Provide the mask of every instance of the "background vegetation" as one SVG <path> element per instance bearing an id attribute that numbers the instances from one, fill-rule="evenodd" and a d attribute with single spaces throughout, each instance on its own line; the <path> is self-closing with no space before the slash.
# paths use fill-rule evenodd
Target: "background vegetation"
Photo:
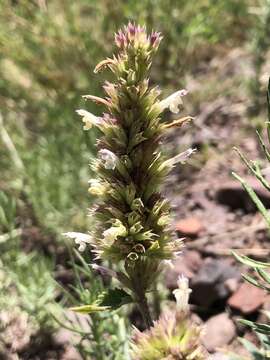
<path id="1" fill-rule="evenodd" d="M 94 66 L 114 50 L 113 40 L 115 31 L 130 20 L 135 21 L 162 32 L 164 38 L 154 66 L 153 80 L 162 86 L 165 92 L 186 86 L 190 91 L 187 107 L 194 115 L 202 112 L 201 104 L 214 102 L 221 94 L 231 98 L 243 94 L 248 98 L 246 124 L 247 131 L 255 125 L 262 124 L 260 114 L 265 110 L 263 92 L 265 81 L 261 76 L 261 72 L 266 63 L 268 46 L 270 3 L 266 0 L 189 0 L 146 0 L 140 1 L 126 0 L 82 0 L 78 1 L 42 0 L 0 0 L 0 195 L 0 325 L 5 331 L 12 323 L 15 311 L 26 318 L 29 339 L 23 339 L 20 348 L 22 358 L 35 358 L 24 349 L 37 333 L 53 333 L 59 325 L 50 315 L 51 311 L 57 319 L 61 309 L 70 303 L 59 284 L 75 283 L 75 301 L 79 302 L 83 292 L 83 286 L 78 290 L 78 279 L 72 275 L 74 269 L 68 249 L 71 244 L 64 244 L 61 235 L 63 231 L 86 231 L 92 222 L 86 215 L 91 198 L 87 193 L 87 182 L 90 176 L 89 162 L 94 153 L 95 132 L 83 132 L 80 120 L 74 111 L 79 108 L 86 107 L 81 98 L 83 94 L 100 94 L 103 77 L 93 75 Z M 227 74 L 223 79 L 217 72 L 207 73 L 207 69 L 213 65 L 213 59 L 219 59 L 234 49 L 240 48 L 247 53 L 251 70 L 246 76 Z M 107 350 L 98 343 L 102 333 L 93 335 L 99 350 L 93 350 L 97 359 L 107 359 L 108 353 L 119 347 L 119 340 L 125 348 L 125 323 L 122 327 L 122 335 L 115 336 L 118 319 L 110 318 L 109 341 Z M 6 335 L 0 337 L 0 354 L 10 350 L 10 341 Z M 86 104 L 89 111 L 98 112 L 93 105 Z M 84 286 L 97 280 L 85 279 Z M 79 351 L 85 351 L 79 343 Z M 212 148 L 206 141 L 204 146 Z M 199 166 L 204 165 L 203 157 Z"/>

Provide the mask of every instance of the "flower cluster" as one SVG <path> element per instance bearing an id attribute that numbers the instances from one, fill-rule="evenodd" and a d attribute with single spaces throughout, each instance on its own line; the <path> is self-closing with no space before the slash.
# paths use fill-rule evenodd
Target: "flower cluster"
<path id="1" fill-rule="evenodd" d="M 149 330 L 142 332 L 136 329 L 134 334 L 132 348 L 132 359 L 137 360 L 158 360 L 162 359 L 171 360 L 203 360 L 207 358 L 207 354 L 201 343 L 202 328 L 194 323 L 189 318 L 188 303 L 190 291 L 188 284 L 188 279 L 182 276 L 178 279 L 178 288 L 173 291 L 177 302 L 176 311 L 165 312 L 154 324 Z"/>
<path id="2" fill-rule="evenodd" d="M 200 341 L 201 328 L 190 321 L 181 313 L 168 312 L 163 314 L 148 331 L 142 332 L 135 330 L 132 359 L 137 360 L 158 360 L 162 359 L 173 360 L 203 360 L 207 358 L 204 350 L 201 346 Z"/>
<path id="3" fill-rule="evenodd" d="M 193 148 L 170 159 L 165 159 L 161 151 L 162 138 L 167 129 L 174 126 L 180 126 L 191 117 L 180 118 L 168 123 L 161 122 L 161 114 L 167 109 L 177 114 L 183 106 L 183 96 L 187 94 L 186 90 L 180 90 L 161 101 L 158 87 L 150 87 L 148 77 L 153 55 L 157 50 L 161 40 L 160 33 L 154 32 L 148 35 L 145 28 L 130 23 L 115 35 L 115 41 L 118 48 L 118 54 L 99 63 L 95 69 L 95 73 L 108 68 L 114 75 L 115 83 L 105 82 L 104 86 L 105 98 L 89 95 L 82 96 L 87 100 L 91 100 L 106 109 L 100 118 L 82 109 L 76 111 L 81 115 L 85 131 L 96 125 L 103 135 L 97 140 L 98 157 L 91 166 L 97 178 L 90 180 L 89 192 L 98 197 L 92 213 L 96 220 L 95 228 L 91 233 L 93 250 L 98 258 L 110 260 L 114 264 L 124 261 L 129 287 L 134 293 L 145 292 L 162 268 L 162 262 L 173 259 L 182 247 L 182 243 L 176 238 L 169 227 L 170 219 L 170 206 L 160 193 L 160 186 L 166 176 L 177 162 L 183 162 L 194 152 Z"/>
<path id="4" fill-rule="evenodd" d="M 159 45 L 162 38 L 160 33 L 153 31 L 150 36 L 147 36 L 146 30 L 144 26 L 136 26 L 135 24 L 129 23 L 124 29 L 119 31 L 115 36 L 115 42 L 117 46 L 121 49 L 132 47 L 135 49 L 157 49 Z"/>

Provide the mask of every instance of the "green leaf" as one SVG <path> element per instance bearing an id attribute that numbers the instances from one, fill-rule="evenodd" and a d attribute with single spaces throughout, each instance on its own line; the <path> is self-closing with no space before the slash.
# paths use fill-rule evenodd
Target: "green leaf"
<path id="1" fill-rule="evenodd" d="M 254 278 L 248 275 L 242 274 L 243 279 L 250 283 L 251 284 L 257 287 L 261 287 L 260 283 Z"/>
<path id="2" fill-rule="evenodd" d="M 257 271 L 260 276 L 263 280 L 269 284 L 270 284 L 270 274 L 262 269 L 257 269 Z"/>
<path id="3" fill-rule="evenodd" d="M 250 327 L 254 330 L 259 333 L 264 334 L 269 336 L 270 334 L 270 325 L 264 324 L 253 322 L 248 320 L 240 319 L 239 322 Z"/>
<path id="4" fill-rule="evenodd" d="M 239 340 L 248 351 L 252 355 L 255 360 L 264 360 L 264 358 L 260 351 L 254 344 L 247 340 L 243 338 L 239 338 Z"/>
<path id="5" fill-rule="evenodd" d="M 265 207 L 253 189 L 246 183 L 244 179 L 243 179 L 238 175 L 236 173 L 232 172 L 232 175 L 239 181 L 240 181 L 243 187 L 247 192 L 255 204 L 258 209 L 261 213 L 265 219 L 269 228 L 270 228 L 270 216 L 267 209 Z M 257 177 L 257 172 L 255 174 Z"/>
<path id="6" fill-rule="evenodd" d="M 70 310 L 76 312 L 83 314 L 88 314 L 92 313 L 105 311 L 110 309 L 110 307 L 108 306 L 101 306 L 94 304 L 90 304 L 92 305 L 84 305 L 75 307 L 71 307 Z"/>
<path id="7" fill-rule="evenodd" d="M 263 139 L 258 130 L 256 132 L 260 143 L 263 151 L 268 161 L 270 162 L 270 154 L 263 140 Z"/>
<path id="8" fill-rule="evenodd" d="M 269 78 L 268 84 L 267 97 L 268 113 L 268 119 L 270 123 L 270 76 Z"/>
<path id="9" fill-rule="evenodd" d="M 132 297 L 124 290 L 122 289 L 117 288 L 113 289 L 108 290 L 108 292 L 103 295 L 102 294 L 102 299 L 100 303 L 100 306 L 107 307 L 111 309 L 116 309 L 122 306 L 123 305 L 132 303 L 133 301 Z"/>
<path id="10" fill-rule="evenodd" d="M 270 263 L 267 263 L 254 260 L 246 256 L 242 255 L 238 255 L 236 252 L 232 251 L 233 256 L 240 262 L 245 265 L 249 266 L 253 268 L 270 268 Z"/>
<path id="11" fill-rule="evenodd" d="M 270 77 L 268 83 L 267 97 L 268 113 L 268 121 L 266 122 L 267 128 L 267 130 L 268 140 L 270 144 Z"/>
<path id="12" fill-rule="evenodd" d="M 0 224 L 4 226 L 8 226 L 8 222 L 5 211 L 4 210 L 0 205 Z"/>
<path id="13" fill-rule="evenodd" d="M 268 287 L 265 285 L 261 283 L 255 279 L 247 275 L 244 275 L 242 274 L 243 279 L 250 283 L 251 284 L 257 287 L 267 291 L 270 292 L 270 287 Z"/>
<path id="14" fill-rule="evenodd" d="M 261 345 L 261 346 L 265 347 L 266 350 L 270 350 L 270 341 L 269 337 L 263 334 L 258 333 L 257 335 L 260 341 Z"/>

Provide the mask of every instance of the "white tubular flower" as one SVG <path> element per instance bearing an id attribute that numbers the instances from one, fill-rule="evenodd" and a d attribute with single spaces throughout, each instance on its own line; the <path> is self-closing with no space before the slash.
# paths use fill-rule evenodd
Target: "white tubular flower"
<path id="1" fill-rule="evenodd" d="M 114 153 L 109 150 L 105 149 L 101 149 L 98 153 L 100 158 L 103 162 L 106 169 L 115 169 L 117 162 L 118 158 L 117 157 Z"/>
<path id="2" fill-rule="evenodd" d="M 165 161 L 164 165 L 167 166 L 171 167 L 180 162 L 181 163 L 185 163 L 190 156 L 195 152 L 196 152 L 196 148 L 190 148 L 172 158 L 166 161 Z"/>
<path id="3" fill-rule="evenodd" d="M 83 127 L 84 130 L 88 130 L 92 128 L 93 126 L 97 126 L 101 124 L 102 122 L 102 118 L 98 117 L 87 111 L 82 109 L 76 110 L 77 113 L 81 116 L 82 116 L 82 120 L 85 125 Z"/>
<path id="4" fill-rule="evenodd" d="M 189 283 L 188 278 L 183 275 L 180 275 L 177 282 L 178 288 L 173 291 L 173 293 L 176 299 L 177 307 L 179 311 L 187 312 L 189 307 L 188 303 L 189 299 L 189 296 L 192 290 L 189 287 Z"/>
<path id="5" fill-rule="evenodd" d="M 75 243 L 79 245 L 78 250 L 81 252 L 85 251 L 87 244 L 91 243 L 91 241 L 92 237 L 90 235 L 82 233 L 76 232 L 68 232 L 62 234 L 68 238 L 72 239 L 76 242 Z"/>
<path id="6" fill-rule="evenodd" d="M 104 239 L 103 240 L 105 245 L 111 246 L 114 242 L 118 236 L 126 236 L 127 234 L 127 230 L 120 220 L 116 220 L 114 225 L 108 229 L 103 232 Z"/>
<path id="7" fill-rule="evenodd" d="M 88 182 L 90 185 L 88 192 L 92 194 L 93 195 L 99 196 L 103 195 L 105 190 L 105 186 L 101 184 L 99 180 L 95 179 L 90 179 Z"/>
<path id="8" fill-rule="evenodd" d="M 165 99 L 160 102 L 159 104 L 161 107 L 162 111 L 166 109 L 167 107 L 173 113 L 177 114 L 180 110 L 180 108 L 183 104 L 183 102 L 182 97 L 186 95 L 187 94 L 187 90 L 183 89 L 174 93 Z"/>

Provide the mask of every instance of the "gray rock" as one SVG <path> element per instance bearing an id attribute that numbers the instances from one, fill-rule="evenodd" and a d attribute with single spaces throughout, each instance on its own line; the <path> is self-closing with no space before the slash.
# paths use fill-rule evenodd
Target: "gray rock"
<path id="1" fill-rule="evenodd" d="M 212 317 L 205 323 L 205 333 L 203 337 L 203 343 L 206 348 L 209 352 L 213 352 L 219 348 L 228 344 L 232 341 L 236 334 L 236 330 L 235 326 L 233 322 L 229 317 L 227 313 L 222 313 Z M 221 357 L 220 360 L 224 360 Z"/>
<path id="2" fill-rule="evenodd" d="M 195 303 L 205 307 L 209 307 L 216 301 L 221 299 L 225 299 L 229 296 L 231 292 L 226 283 L 229 279 L 233 279 L 240 280 L 241 275 L 238 269 L 230 264 L 228 261 L 221 259 L 212 259 L 204 264 L 196 275 L 192 279 L 191 283 L 192 293 L 191 300 Z"/>

